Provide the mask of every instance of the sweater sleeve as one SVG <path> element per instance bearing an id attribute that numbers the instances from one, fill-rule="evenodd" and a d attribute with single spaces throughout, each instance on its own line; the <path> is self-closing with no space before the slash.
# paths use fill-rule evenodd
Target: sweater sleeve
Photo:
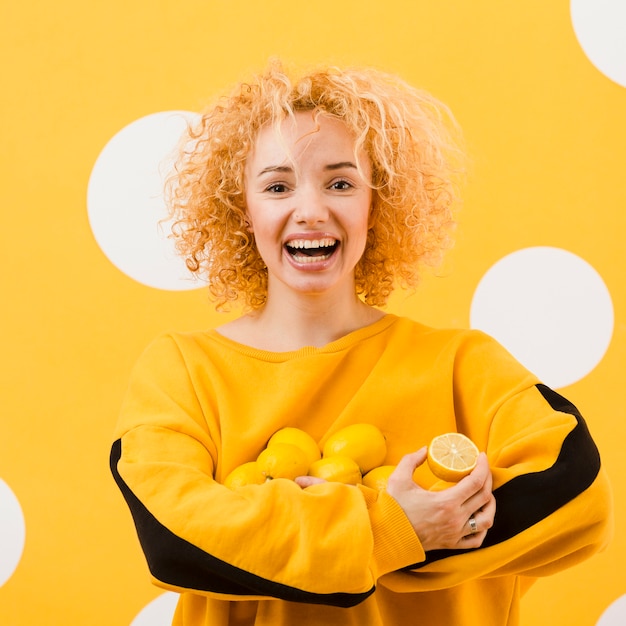
<path id="1" fill-rule="evenodd" d="M 612 534 L 612 501 L 610 487 L 597 449 L 582 415 L 571 402 L 539 382 L 492 339 L 481 333 L 473 333 L 458 351 L 455 369 L 455 408 L 458 427 L 476 441 L 487 453 L 494 480 L 496 516 L 481 548 L 473 550 L 438 550 L 427 553 L 425 559 L 400 572 L 391 573 L 382 580 L 383 584 L 397 591 L 424 591 L 450 587 L 475 578 L 509 575 L 522 575 L 532 578 L 552 574 L 582 561 L 605 547 Z"/>
<path id="2" fill-rule="evenodd" d="M 280 479 L 230 490 L 213 479 L 220 457 L 214 429 L 219 427 L 219 419 L 201 407 L 181 353 L 172 339 L 166 337 L 154 343 L 136 364 L 110 456 L 112 473 L 129 507 L 154 583 L 174 591 L 189 590 L 232 599 L 273 597 L 293 601 L 350 607 L 366 599 L 374 590 L 377 577 L 423 559 L 425 554 L 404 514 L 389 495 L 329 482 L 303 490 L 290 480 Z"/>

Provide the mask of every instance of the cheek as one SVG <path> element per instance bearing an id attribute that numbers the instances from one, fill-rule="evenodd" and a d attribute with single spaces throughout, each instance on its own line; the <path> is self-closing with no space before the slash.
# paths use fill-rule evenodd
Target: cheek
<path id="1" fill-rule="evenodd" d="M 266 254 L 271 248 L 275 247 L 275 232 L 267 222 L 267 220 L 259 219 L 255 219 L 255 214 L 250 215 L 248 212 L 247 217 L 247 230 L 253 237 L 255 246 L 258 252 L 262 255 Z"/>
<path id="2" fill-rule="evenodd" d="M 376 218 L 376 212 L 374 207 L 373 200 L 370 199 L 367 204 L 367 206 L 363 208 L 362 213 L 362 217 L 360 222 L 361 226 L 365 231 L 369 231 L 373 226 L 375 222 Z"/>

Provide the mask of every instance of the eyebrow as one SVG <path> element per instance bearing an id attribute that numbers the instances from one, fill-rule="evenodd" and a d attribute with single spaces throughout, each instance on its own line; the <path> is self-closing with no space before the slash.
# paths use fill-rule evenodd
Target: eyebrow
<path id="1" fill-rule="evenodd" d="M 281 173 L 289 173 L 293 171 L 293 168 L 289 166 L 269 166 L 264 168 L 258 173 L 257 177 L 263 176 L 264 174 L 276 172 Z"/>
<path id="2" fill-rule="evenodd" d="M 350 161 L 343 161 L 345 162 L 341 162 L 327 165 L 324 169 L 327 170 L 335 170 L 339 169 L 348 168 L 358 169 L 356 165 L 352 162 Z"/>
<path id="3" fill-rule="evenodd" d="M 276 172 L 281 173 L 289 173 L 293 172 L 293 167 L 286 165 L 278 165 L 274 166 L 269 166 L 264 168 L 258 173 L 257 177 L 260 177 L 268 173 L 272 173 Z M 324 166 L 324 170 L 329 171 L 333 171 L 345 168 L 359 169 L 352 161 L 342 161 L 344 162 L 332 163 Z"/>

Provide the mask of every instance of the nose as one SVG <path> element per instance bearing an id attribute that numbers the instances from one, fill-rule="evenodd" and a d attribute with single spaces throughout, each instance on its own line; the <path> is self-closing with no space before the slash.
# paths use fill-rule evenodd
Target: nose
<path id="1" fill-rule="evenodd" d="M 307 186 L 306 188 L 302 188 L 294 197 L 293 218 L 297 223 L 311 226 L 317 224 L 325 222 L 329 219 L 329 210 L 322 191 Z"/>

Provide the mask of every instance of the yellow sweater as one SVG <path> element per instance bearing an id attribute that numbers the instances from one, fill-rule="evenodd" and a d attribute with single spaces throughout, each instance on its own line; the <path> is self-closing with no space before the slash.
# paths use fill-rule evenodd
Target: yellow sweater
<path id="1" fill-rule="evenodd" d="M 604 546 L 611 532 L 611 498 L 598 453 L 577 408 L 533 377 L 491 338 L 477 331 L 435 330 L 389 314 L 375 324 L 352 333 L 324 347 L 277 353 L 252 349 L 222 337 L 215 331 L 167 335 L 153 342 L 137 363 L 122 410 L 111 455 L 111 469 L 130 509 L 155 584 L 182 593 L 174 622 L 178 626 L 406 625 L 502 626 L 518 624 L 518 599 L 531 581 L 580 562 Z M 434 436 L 451 430 L 465 433 L 487 452 L 494 478 L 497 513 L 484 545 L 478 550 L 424 552 L 404 513 L 387 493 L 335 483 L 319 484 L 304 490 L 285 478 L 232 490 L 219 483 L 235 466 L 256 458 L 274 432 L 285 425 L 303 428 L 321 444 L 340 427 L 359 422 L 375 423 L 385 434 L 388 446 L 387 464 L 396 464 L 403 454 L 421 448 Z M 424 466 L 418 480 L 426 489 L 436 482 Z"/>

